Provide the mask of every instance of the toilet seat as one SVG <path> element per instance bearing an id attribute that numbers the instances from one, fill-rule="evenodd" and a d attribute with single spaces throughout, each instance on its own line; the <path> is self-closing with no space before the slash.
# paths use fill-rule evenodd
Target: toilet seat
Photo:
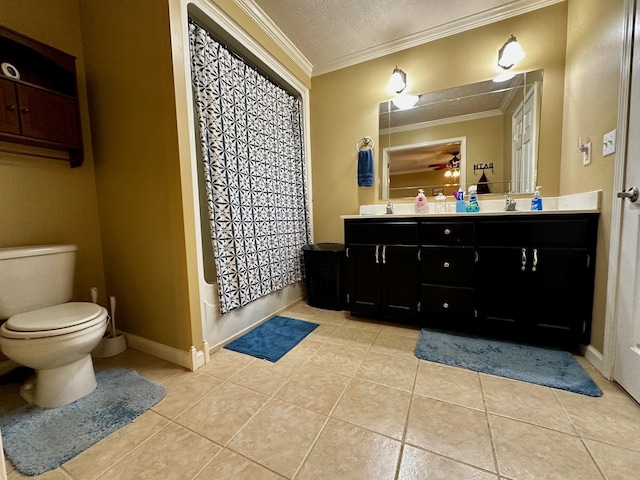
<path id="1" fill-rule="evenodd" d="M 86 329 L 105 321 L 107 316 L 106 309 L 96 304 L 85 302 L 71 302 L 15 315 L 9 318 L 0 328 L 0 336 L 8 338 L 19 338 L 28 339 L 50 337 L 72 333 Z"/>

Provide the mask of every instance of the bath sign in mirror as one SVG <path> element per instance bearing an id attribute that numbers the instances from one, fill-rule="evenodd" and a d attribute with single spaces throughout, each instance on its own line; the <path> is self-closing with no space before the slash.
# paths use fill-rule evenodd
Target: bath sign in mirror
<path id="1" fill-rule="evenodd" d="M 496 83 L 491 80 L 423 94 L 414 108 L 398 109 L 390 101 L 379 105 L 379 137 L 381 145 L 381 199 L 414 197 L 419 187 L 428 193 L 442 189 L 448 195 L 459 188 L 465 189 L 469 184 L 479 184 L 479 193 L 528 193 L 534 191 L 536 185 L 543 70 L 518 74 L 507 82 Z"/>

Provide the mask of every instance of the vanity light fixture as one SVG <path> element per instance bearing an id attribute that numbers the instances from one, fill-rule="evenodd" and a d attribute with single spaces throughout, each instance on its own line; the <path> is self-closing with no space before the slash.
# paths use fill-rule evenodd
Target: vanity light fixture
<path id="1" fill-rule="evenodd" d="M 509 69 L 525 57 L 525 53 L 521 46 L 514 35 L 511 35 L 509 39 L 505 43 L 499 50 L 498 55 L 498 65 L 505 70 Z"/>
<path id="2" fill-rule="evenodd" d="M 394 93 L 399 94 L 405 89 L 407 85 L 406 80 L 407 77 L 405 72 L 400 69 L 396 66 L 393 71 L 388 83 L 387 87 L 389 91 Z"/>
<path id="3" fill-rule="evenodd" d="M 453 157 L 446 165 L 446 169 L 444 175 L 446 177 L 460 177 L 460 160 L 456 152 Z"/>
<path id="4" fill-rule="evenodd" d="M 400 93 L 392 99 L 392 104 L 400 110 L 404 110 L 412 107 L 419 101 L 419 96 L 404 93 Z"/>

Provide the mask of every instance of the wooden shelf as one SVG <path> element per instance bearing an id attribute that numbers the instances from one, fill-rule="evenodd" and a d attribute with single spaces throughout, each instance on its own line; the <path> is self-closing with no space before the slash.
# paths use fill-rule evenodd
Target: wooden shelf
<path id="1" fill-rule="evenodd" d="M 77 83 L 75 65 L 75 57 L 4 27 L 0 26 L 0 62 L 10 63 L 19 73 L 19 79 L 10 77 L 0 73 L 0 140 L 51 149 L 68 151 L 71 167 L 81 166 L 83 162 L 83 150 L 81 128 L 77 97 Z"/>

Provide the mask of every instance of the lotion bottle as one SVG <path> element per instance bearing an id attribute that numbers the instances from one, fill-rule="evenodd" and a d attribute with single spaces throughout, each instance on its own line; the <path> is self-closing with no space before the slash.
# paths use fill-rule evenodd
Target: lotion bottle
<path id="1" fill-rule="evenodd" d="M 423 189 L 419 189 L 418 195 L 416 196 L 415 201 L 415 213 L 427 213 L 427 200 L 425 195 Z"/>

